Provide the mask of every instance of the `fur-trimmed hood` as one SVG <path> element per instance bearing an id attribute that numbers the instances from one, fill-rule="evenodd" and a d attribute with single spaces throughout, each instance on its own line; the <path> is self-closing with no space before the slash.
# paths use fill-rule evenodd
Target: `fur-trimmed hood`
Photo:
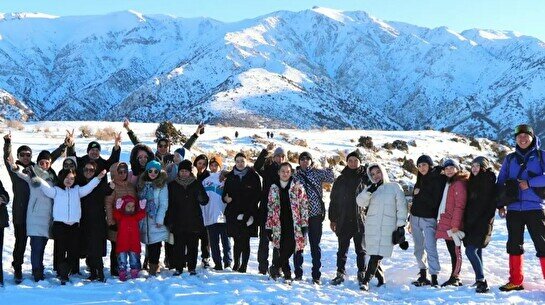
<path id="1" fill-rule="evenodd" d="M 379 181 L 375 181 L 372 179 L 370 170 L 374 167 L 378 167 L 382 173 L 383 179 L 383 183 L 385 184 L 390 182 L 390 180 L 387 172 L 384 166 L 380 164 L 376 163 L 372 163 L 368 165 L 367 170 L 367 175 L 372 183 L 376 183 Z"/>
<path id="2" fill-rule="evenodd" d="M 148 156 L 148 162 L 154 160 L 155 160 L 155 156 L 151 147 L 141 143 L 139 143 L 135 145 L 131 151 L 130 158 L 130 163 L 131 169 L 134 175 L 138 175 L 142 174 L 145 170 L 145 166 L 141 166 L 138 160 L 137 156 L 139 151 L 145 151 Z"/>
<path id="3" fill-rule="evenodd" d="M 157 178 L 152 181 L 154 185 L 154 187 L 158 188 L 162 188 L 166 185 L 168 181 L 168 177 L 167 173 L 163 170 L 161 170 L 161 171 Z M 148 180 L 148 175 L 146 171 L 145 171 L 139 176 L 138 181 L 138 190 L 141 190 L 144 186 L 146 182 L 150 182 L 150 180 Z"/>

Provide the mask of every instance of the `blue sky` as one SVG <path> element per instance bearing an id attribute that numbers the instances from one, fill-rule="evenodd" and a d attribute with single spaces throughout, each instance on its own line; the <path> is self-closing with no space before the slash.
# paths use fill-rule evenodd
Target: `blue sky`
<path id="1" fill-rule="evenodd" d="M 473 28 L 479 28 L 505 30 L 513 30 L 545 40 L 545 0 L 459 0 L 455 1 L 433 0 L 345 0 L 328 1 L 286 0 L 223 0 L 177 1 L 153 0 L 0 0 L 0 12 L 41 12 L 59 16 L 104 14 L 109 12 L 132 9 L 147 14 L 157 13 L 174 15 L 180 17 L 198 17 L 203 16 L 229 22 L 255 17 L 279 10 L 299 11 L 311 8 L 315 5 L 343 10 L 363 10 L 374 16 L 384 20 L 401 21 L 428 27 L 446 26 L 457 31 Z"/>

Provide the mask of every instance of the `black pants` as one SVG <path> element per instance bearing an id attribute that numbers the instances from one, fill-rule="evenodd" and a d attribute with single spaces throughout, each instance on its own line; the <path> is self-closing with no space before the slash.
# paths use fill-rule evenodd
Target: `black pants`
<path id="1" fill-rule="evenodd" d="M 96 229 L 91 227 L 86 230 L 85 234 L 86 246 L 85 244 L 86 261 L 89 268 L 97 270 L 101 270 L 105 267 L 102 258 L 106 252 L 106 232 L 97 227 Z"/>
<path id="2" fill-rule="evenodd" d="M 278 251 L 279 254 L 277 258 L 273 258 L 273 266 L 277 267 L 282 269 L 285 278 L 291 278 L 291 270 L 289 265 L 289 261 L 290 257 L 294 254 L 296 245 L 294 236 L 292 232 L 292 234 L 284 234 L 287 236 L 281 238 L 280 243 L 280 247 Z"/>
<path id="3" fill-rule="evenodd" d="M 355 251 L 357 258 L 357 264 L 358 272 L 364 272 L 366 268 L 365 265 L 365 256 L 366 252 L 364 246 L 363 234 L 360 232 L 355 232 L 351 235 L 341 236 L 338 237 L 337 266 L 337 272 L 345 274 L 345 267 L 347 260 L 347 255 L 351 238 L 354 242 Z"/>
<path id="4" fill-rule="evenodd" d="M 210 257 L 210 244 L 209 239 L 208 232 L 204 226 L 203 227 L 201 231 L 198 235 L 198 240 L 200 240 L 201 258 L 202 259 L 209 259 Z"/>
<path id="5" fill-rule="evenodd" d="M 174 265 L 178 271 L 182 271 L 187 264 L 188 271 L 195 271 L 197 263 L 198 251 L 198 243 L 199 233 L 193 232 L 181 232 L 177 233 L 174 233 L 174 247 L 173 251 Z M 171 259 L 171 263 L 173 263 L 172 258 Z"/>
<path id="6" fill-rule="evenodd" d="M 118 274 L 118 267 L 117 256 L 115 250 L 116 246 L 116 242 L 110 241 L 111 246 L 110 257 L 110 272 L 112 276 L 117 276 Z"/>
<path id="7" fill-rule="evenodd" d="M 521 255 L 525 252 L 523 246 L 524 240 L 524 228 L 527 227 L 535 248 L 537 257 L 545 257 L 545 210 L 534 210 L 532 211 L 508 211 L 506 220 L 508 232 L 507 251 L 510 255 Z"/>
<path id="8" fill-rule="evenodd" d="M 462 261 L 461 246 L 456 246 L 453 240 L 445 240 L 449 254 L 450 254 L 452 269 L 451 273 L 451 277 L 453 277 L 458 278 L 461 270 Z"/>
<path id="9" fill-rule="evenodd" d="M 3 262 L 3 250 L 4 232 L 4 227 L 1 227 L 0 230 L 0 285 L 3 285 Z"/>
<path id="10" fill-rule="evenodd" d="M 249 234 L 240 234 L 240 235 L 234 238 L 234 262 L 235 266 L 247 266 L 250 254 L 250 238 Z"/>
<path id="11" fill-rule="evenodd" d="M 258 269 L 259 273 L 266 274 L 268 270 L 269 264 L 268 258 L 269 256 L 269 241 L 265 227 L 265 225 L 261 225 L 259 228 L 259 241 L 257 257 L 258 263 Z M 277 249 L 273 247 L 273 255 L 272 259 L 273 261 L 278 258 L 279 253 Z"/>
<path id="12" fill-rule="evenodd" d="M 57 255 L 58 268 L 57 272 L 62 280 L 68 280 L 68 276 L 71 271 L 71 267 L 73 263 L 79 257 L 77 240 L 80 234 L 79 224 L 77 223 L 70 225 L 60 222 L 54 222 L 52 229 L 55 244 L 57 247 L 57 252 L 54 254 Z"/>
<path id="13" fill-rule="evenodd" d="M 146 252 L 149 265 L 150 264 L 159 264 L 162 242 L 146 245 Z"/>
<path id="14" fill-rule="evenodd" d="M 24 259 L 24 255 L 27 243 L 27 239 L 28 239 L 26 231 L 26 224 L 14 224 L 14 234 L 15 240 L 13 254 L 13 259 L 12 266 L 15 268 L 21 268 Z"/>

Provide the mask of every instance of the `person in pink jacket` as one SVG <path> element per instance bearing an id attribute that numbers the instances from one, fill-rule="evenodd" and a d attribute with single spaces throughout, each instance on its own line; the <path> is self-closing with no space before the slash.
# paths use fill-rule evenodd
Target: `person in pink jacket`
<path id="1" fill-rule="evenodd" d="M 467 182 L 469 174 L 462 171 L 460 165 L 455 160 L 447 159 L 443 163 L 444 173 L 447 177 L 447 180 L 439 208 L 436 235 L 436 239 L 444 239 L 451 258 L 452 268 L 451 275 L 449 279 L 441 285 L 441 287 L 450 286 L 461 286 L 462 284 L 459 278 L 462 263 L 461 242 L 464 236 L 463 227 L 463 218 L 467 195 Z"/>

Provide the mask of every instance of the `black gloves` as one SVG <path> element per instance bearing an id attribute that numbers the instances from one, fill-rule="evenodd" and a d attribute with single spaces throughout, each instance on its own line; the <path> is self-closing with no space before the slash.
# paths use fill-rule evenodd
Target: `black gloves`
<path id="1" fill-rule="evenodd" d="M 267 237 L 270 242 L 274 241 L 273 240 L 273 234 L 272 230 L 266 230 Z"/>
<path id="2" fill-rule="evenodd" d="M 392 234 L 392 242 L 394 245 L 399 244 L 400 248 L 404 250 L 407 250 L 409 246 L 409 245 L 405 238 L 405 233 L 404 226 L 399 226 Z"/>
<path id="3" fill-rule="evenodd" d="M 303 235 L 307 235 L 308 231 L 308 227 L 302 227 L 302 233 Z"/>

